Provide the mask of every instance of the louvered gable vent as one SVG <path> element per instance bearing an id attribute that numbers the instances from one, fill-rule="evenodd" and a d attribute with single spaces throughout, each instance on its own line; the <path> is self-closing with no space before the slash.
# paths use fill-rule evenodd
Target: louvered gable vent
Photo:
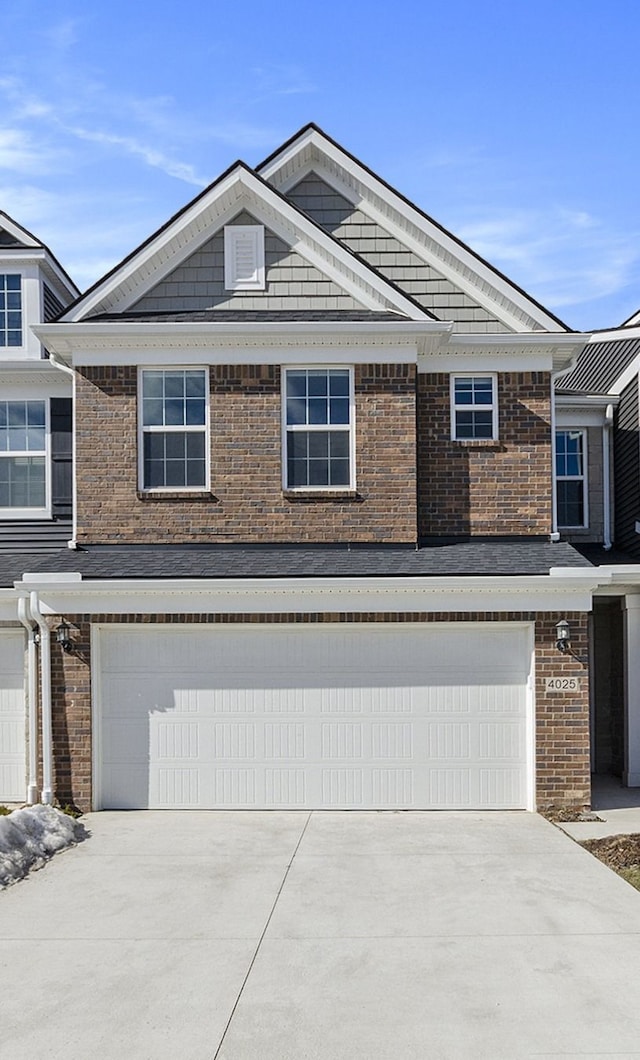
<path id="1" fill-rule="evenodd" d="M 265 286 L 264 247 L 264 227 L 260 225 L 231 225 L 224 228 L 225 286 L 226 290 L 263 290 Z"/>

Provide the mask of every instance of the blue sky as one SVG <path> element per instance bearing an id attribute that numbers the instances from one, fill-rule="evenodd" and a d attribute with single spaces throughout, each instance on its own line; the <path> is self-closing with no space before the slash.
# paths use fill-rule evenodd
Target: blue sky
<path id="1" fill-rule="evenodd" d="M 0 76 L 0 207 L 46 242 L 82 289 L 98 278 L 239 157 L 253 166 L 311 120 L 576 329 L 614 327 L 640 308 L 639 79 L 637 43 L 640 32 L 640 3 L 628 0 L 487 0 L 364 2 L 258 2 L 112 0 L 107 4 L 86 0 L 23 0 L 3 6 L 3 59 Z"/>

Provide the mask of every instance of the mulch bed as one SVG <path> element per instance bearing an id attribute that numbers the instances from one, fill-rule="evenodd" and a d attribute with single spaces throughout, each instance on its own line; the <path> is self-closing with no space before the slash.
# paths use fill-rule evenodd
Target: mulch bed
<path id="1" fill-rule="evenodd" d="M 626 835 L 617 835 L 584 841 L 580 844 L 610 867 L 617 871 L 632 868 L 640 869 L 640 834 L 630 834 Z"/>

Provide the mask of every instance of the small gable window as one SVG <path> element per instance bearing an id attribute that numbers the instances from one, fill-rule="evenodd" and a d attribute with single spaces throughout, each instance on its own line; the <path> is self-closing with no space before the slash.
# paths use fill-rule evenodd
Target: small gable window
<path id="1" fill-rule="evenodd" d="M 234 291 L 265 290 L 265 276 L 264 227 L 260 225 L 231 225 L 224 228 L 224 253 L 225 289 Z"/>
<path id="2" fill-rule="evenodd" d="M 498 436 L 497 398 L 497 383 L 495 375 L 454 375 L 451 383 L 452 440 L 495 440 Z"/>
<path id="3" fill-rule="evenodd" d="M 0 347 L 16 347 L 22 345 L 22 309 L 21 278 L 19 274 L 0 274 Z"/>
<path id="4" fill-rule="evenodd" d="M 207 400 L 207 371 L 202 369 L 141 370 L 140 404 L 141 438 L 141 485 L 143 490 L 204 490 L 207 484 L 207 429 L 208 425 Z"/>

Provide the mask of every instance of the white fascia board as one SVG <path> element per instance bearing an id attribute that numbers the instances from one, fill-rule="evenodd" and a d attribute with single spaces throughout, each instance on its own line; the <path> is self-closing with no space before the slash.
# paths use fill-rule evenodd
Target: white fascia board
<path id="1" fill-rule="evenodd" d="M 243 209 L 247 209 L 281 236 L 299 253 L 333 279 L 366 308 L 379 309 L 391 304 L 411 320 L 431 319 L 429 315 L 373 270 L 369 268 L 309 219 L 247 170 L 238 168 L 210 190 L 209 194 L 199 198 L 112 274 L 104 279 L 61 319 L 69 322 L 82 320 L 93 312 L 107 311 L 110 295 L 116 311 L 124 311 Z"/>
<path id="2" fill-rule="evenodd" d="M 576 577 L 576 571 L 558 572 L 558 576 L 409 578 L 236 579 L 129 580 L 66 582 L 42 579 L 40 585 L 36 574 L 31 581 L 15 584 L 18 595 L 25 595 L 27 590 L 37 588 L 43 612 L 51 614 L 81 614 L 246 613 L 401 612 L 590 611 L 592 591 L 604 580 L 594 568 L 590 578 Z"/>
<path id="3" fill-rule="evenodd" d="M 415 362 L 419 352 L 434 348 L 447 338 L 452 324 L 428 321 L 420 322 L 382 320 L 368 322 L 198 322 L 132 322 L 128 321 L 61 323 L 36 325 L 33 329 L 45 346 L 67 363 L 72 365 L 146 363 L 153 358 L 183 363 L 201 360 L 207 363 L 240 363 L 280 363 L 300 359 L 302 345 L 307 360 L 316 348 L 318 360 L 327 357 L 327 351 L 345 350 L 345 357 L 365 360 L 370 356 L 376 361 Z"/>
<path id="4" fill-rule="evenodd" d="M 605 331 L 594 331 L 591 336 L 590 340 L 590 344 L 598 344 L 602 342 L 621 341 L 640 338 L 640 319 L 638 325 L 621 327 Z"/>
<path id="5" fill-rule="evenodd" d="M 616 396 L 620 396 L 626 388 L 640 373 L 640 356 L 636 356 L 623 372 L 612 385 L 610 389 L 610 393 Z"/>
<path id="6" fill-rule="evenodd" d="M 452 332 L 447 342 L 420 361 L 419 372 L 479 370 L 484 371 L 558 371 L 571 367 L 575 358 L 584 347 L 589 336 L 561 333 L 546 333 L 530 332 L 518 334 L 463 334 Z"/>
<path id="7" fill-rule="evenodd" d="M 25 229 L 8 216 L 5 212 L 0 211 L 0 227 L 5 230 L 12 236 L 26 245 L 30 247 L 38 248 L 43 245 Z M 11 248 L 2 248 L 2 253 L 6 249 Z"/>
<path id="8" fill-rule="evenodd" d="M 314 171 L 351 201 L 358 195 L 355 205 L 430 264 L 516 331 L 522 331 L 526 326 L 520 318 L 509 311 L 505 301 L 518 308 L 546 330 L 563 332 L 559 323 L 486 263 L 429 219 L 392 189 L 326 139 L 316 130 L 309 130 L 259 172 L 267 181 L 310 145 L 317 153 L 317 164 L 305 161 L 304 172 Z M 354 177 L 370 194 L 383 201 L 396 217 L 380 209 L 353 186 L 349 177 Z M 412 237 L 409 226 L 415 227 L 443 251 L 445 256 L 430 251 L 418 238 Z M 347 175 L 344 184 L 340 187 L 335 173 L 321 165 L 323 155 Z M 302 178 L 303 172 L 299 169 L 277 186 L 284 193 Z M 488 290 L 478 286 L 475 276 L 483 281 Z M 455 263 L 464 266 L 462 273 Z"/>

